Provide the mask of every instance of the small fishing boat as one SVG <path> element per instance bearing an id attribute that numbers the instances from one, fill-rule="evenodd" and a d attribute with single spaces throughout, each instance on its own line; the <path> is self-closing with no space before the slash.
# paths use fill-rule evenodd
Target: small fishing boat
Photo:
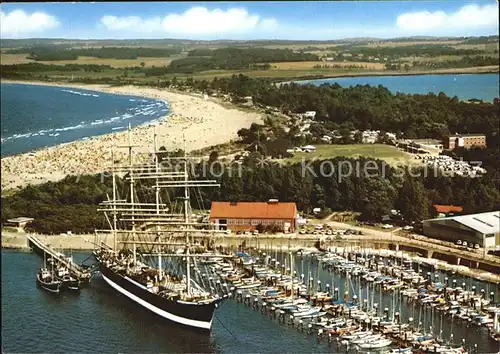
<path id="1" fill-rule="evenodd" d="M 80 282 L 77 278 L 73 277 L 65 267 L 59 267 L 55 275 L 56 280 L 61 281 L 62 283 L 62 289 L 67 290 L 75 291 L 79 291 L 80 289 Z"/>
<path id="2" fill-rule="evenodd" d="M 371 342 L 362 343 L 358 344 L 359 347 L 365 349 L 371 349 L 382 348 L 388 346 L 392 344 L 392 341 L 389 339 L 379 339 L 381 340 L 369 341 Z"/>
<path id="3" fill-rule="evenodd" d="M 41 286 L 44 290 L 55 293 L 59 293 L 62 283 L 62 282 L 56 279 L 52 275 L 47 269 L 43 268 L 41 268 L 37 273 L 37 284 Z"/>

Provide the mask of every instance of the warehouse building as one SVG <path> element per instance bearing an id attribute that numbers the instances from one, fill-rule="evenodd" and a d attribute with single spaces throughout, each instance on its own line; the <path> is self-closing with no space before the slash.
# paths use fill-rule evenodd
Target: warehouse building
<path id="1" fill-rule="evenodd" d="M 294 232 L 297 222 L 297 210 L 295 202 L 280 202 L 276 199 L 272 199 L 267 202 L 212 202 L 210 214 L 210 222 L 216 225 L 216 228 L 230 230 L 234 232 L 243 231 L 251 231 L 256 230 L 258 225 L 266 226 L 276 225 L 281 231 L 288 232 Z"/>
<path id="2" fill-rule="evenodd" d="M 477 244 L 481 247 L 485 247 L 488 249 L 493 249 L 500 246 L 500 211 L 491 212 L 432 219 L 423 221 L 423 232 L 426 236 L 455 243 L 459 240 L 473 245 Z"/>

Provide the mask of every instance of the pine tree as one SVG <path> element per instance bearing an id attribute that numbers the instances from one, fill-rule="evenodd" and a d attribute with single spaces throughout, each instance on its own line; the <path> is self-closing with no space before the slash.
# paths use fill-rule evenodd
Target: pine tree
<path id="1" fill-rule="evenodd" d="M 427 219 L 429 216 L 429 202 L 427 192 L 424 187 L 422 182 L 419 178 L 412 177 L 407 174 L 402 187 L 399 192 L 399 196 L 397 205 L 405 221 L 410 222 L 416 222 Z"/>

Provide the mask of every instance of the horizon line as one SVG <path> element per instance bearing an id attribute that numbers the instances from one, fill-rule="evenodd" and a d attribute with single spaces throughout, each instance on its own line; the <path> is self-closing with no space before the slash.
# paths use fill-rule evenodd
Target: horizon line
<path id="1" fill-rule="evenodd" d="M 349 37 L 334 39 L 327 39 L 323 40 L 315 39 L 311 39 L 307 40 L 303 39 L 298 40 L 294 39 L 271 39 L 267 38 L 243 39 L 198 39 L 176 38 L 131 38 L 123 39 L 106 38 L 102 39 L 94 38 L 87 38 L 83 39 L 79 38 L 68 38 L 56 37 L 52 38 L 48 37 L 7 38 L 3 38 L 2 41 L 12 41 L 35 40 L 55 40 L 78 41 L 141 41 L 160 41 L 162 40 L 200 42 L 249 42 L 270 41 L 279 42 L 277 41 L 290 42 L 319 42 L 323 43 L 328 42 L 333 42 L 353 40 L 372 40 L 388 41 L 400 39 L 414 39 L 418 38 L 423 39 L 458 39 L 500 37 L 496 34 L 491 35 L 477 36 L 433 36 L 423 35 L 405 36 L 385 38 L 377 37 Z"/>

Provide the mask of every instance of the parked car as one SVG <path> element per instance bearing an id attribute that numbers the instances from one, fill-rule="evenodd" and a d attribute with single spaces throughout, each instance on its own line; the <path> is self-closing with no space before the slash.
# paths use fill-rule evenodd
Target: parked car
<path id="1" fill-rule="evenodd" d="M 474 246 L 475 249 L 479 249 L 480 248 L 479 244 L 476 243 Z"/>
<path id="2" fill-rule="evenodd" d="M 253 230 L 253 235 L 258 235 L 259 233 L 259 231 L 257 230 Z"/>
<path id="3" fill-rule="evenodd" d="M 413 226 L 407 225 L 408 226 L 404 226 L 403 229 L 404 230 L 412 230 L 413 228 Z"/>
<path id="4" fill-rule="evenodd" d="M 462 241 L 461 240 L 457 240 L 457 245 L 462 245 Z"/>

